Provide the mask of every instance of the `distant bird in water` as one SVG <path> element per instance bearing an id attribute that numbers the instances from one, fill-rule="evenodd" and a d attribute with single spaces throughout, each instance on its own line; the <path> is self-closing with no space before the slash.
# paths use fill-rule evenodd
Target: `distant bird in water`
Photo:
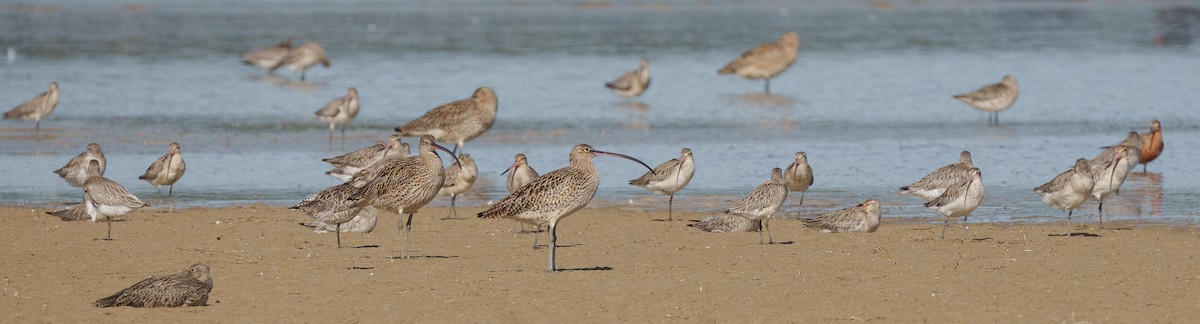
<path id="1" fill-rule="evenodd" d="M 803 208 L 803 203 L 805 194 L 814 181 L 814 177 L 812 169 L 808 163 L 806 153 L 801 151 L 795 153 L 794 161 L 784 172 L 784 177 L 785 183 L 789 191 L 794 192 L 801 192 L 800 207 Z"/>
<path id="2" fill-rule="evenodd" d="M 1156 118 L 1150 122 L 1150 132 L 1145 134 L 1141 134 L 1141 162 L 1143 166 L 1143 173 L 1146 173 L 1146 166 L 1157 158 L 1162 152 L 1164 148 L 1162 128 L 1160 123 Z"/>
<path id="3" fill-rule="evenodd" d="M 297 47 L 291 49 L 277 62 L 269 68 L 269 73 L 281 67 L 285 67 L 293 71 L 301 72 L 301 81 L 305 81 L 305 73 L 308 68 L 318 63 L 322 64 L 325 68 L 331 65 L 330 60 L 319 44 L 315 42 L 307 42 Z"/>
<path id="4" fill-rule="evenodd" d="M 112 217 L 122 216 L 139 208 L 149 206 L 131 193 L 123 186 L 111 180 L 99 175 L 99 161 L 93 160 L 89 162 L 88 179 L 83 186 L 84 196 L 84 205 L 93 222 L 103 216 L 108 224 L 108 234 L 104 240 L 112 240 L 111 231 Z"/>
<path id="5" fill-rule="evenodd" d="M 330 130 L 328 140 L 332 144 L 333 133 L 336 126 L 343 125 L 341 139 L 345 140 L 345 125 L 349 124 L 358 114 L 360 107 L 360 103 L 357 91 L 354 87 L 347 88 L 347 95 L 333 99 L 322 108 L 314 113 L 321 120 L 329 124 Z"/>
<path id="6" fill-rule="evenodd" d="M 377 224 L 377 209 L 369 206 L 363 208 L 359 214 L 353 217 L 350 221 L 340 224 L 332 224 L 318 220 L 301 223 L 299 224 L 311 229 L 316 233 L 326 233 L 331 231 L 343 233 L 371 233 Z"/>
<path id="7" fill-rule="evenodd" d="M 1103 206 L 1105 198 L 1114 193 L 1118 193 L 1120 188 L 1129 172 L 1134 168 L 1140 159 L 1140 148 L 1131 146 L 1119 145 L 1112 148 L 1111 152 L 1105 151 L 1095 158 L 1089 161 L 1089 165 L 1092 169 L 1094 184 L 1091 196 L 1099 202 L 1098 211 L 1099 228 L 1103 229 Z"/>
<path id="8" fill-rule="evenodd" d="M 522 187 L 476 216 L 487 219 L 506 218 L 537 226 L 548 225 L 549 247 L 549 272 L 557 272 L 555 261 L 557 222 L 586 206 L 597 192 L 600 176 L 593 162 L 594 156 L 611 156 L 627 159 L 638 163 L 650 169 L 648 165 L 633 157 L 617 153 L 599 151 L 586 144 L 578 144 L 572 148 L 569 157 L 569 165 L 541 176 L 532 182 Z"/>
<path id="9" fill-rule="evenodd" d="M 638 178 L 629 181 L 630 184 L 636 186 L 644 188 L 654 193 L 669 195 L 668 212 L 668 221 L 672 221 L 673 200 L 674 194 L 687 186 L 694 174 L 695 170 L 694 158 L 690 148 L 682 148 L 681 157 L 669 160 L 657 166 L 652 172 L 648 172 Z"/>
<path id="10" fill-rule="evenodd" d="M 911 194 L 922 198 L 928 201 L 936 199 L 944 193 L 948 187 L 960 183 L 962 179 L 965 179 L 973 165 L 971 153 L 967 151 L 961 151 L 959 162 L 940 167 L 919 180 L 908 186 L 900 188 L 902 194 Z"/>
<path id="11" fill-rule="evenodd" d="M 824 214 L 812 219 L 805 219 L 804 222 L 807 227 L 819 230 L 825 233 L 852 232 L 873 233 L 878 229 L 881 219 L 881 213 L 880 206 L 877 200 L 873 199 L 869 199 L 859 205 Z"/>
<path id="12" fill-rule="evenodd" d="M 981 175 L 981 171 L 977 168 L 970 168 L 966 177 L 955 184 L 948 187 L 942 195 L 926 203 L 925 206 L 936 211 L 946 218 L 940 238 L 944 239 L 945 230 L 951 218 L 963 217 L 963 240 L 967 241 L 967 218 L 981 203 L 986 193 Z"/>
<path id="13" fill-rule="evenodd" d="M 354 207 L 354 202 L 346 199 L 359 190 L 348 181 L 340 184 L 326 188 L 305 198 L 303 201 L 289 209 L 301 211 L 316 219 L 319 224 L 332 224 L 337 237 L 337 247 L 341 248 L 340 232 L 342 224 L 350 221 L 361 214 L 366 208 L 371 208 L 370 214 L 375 214 L 374 208 L 367 206 Z"/>
<path id="14" fill-rule="evenodd" d="M 406 143 L 402 143 L 399 135 L 393 133 L 386 142 L 380 142 L 374 145 L 334 157 L 321 160 L 334 166 L 334 169 L 326 172 L 326 174 L 344 181 L 348 181 L 357 173 L 385 159 L 392 158 L 402 158 L 410 156 L 410 146 Z"/>
<path id="15" fill-rule="evenodd" d="M 479 136 L 491 128 L 495 120 L 498 107 L 498 101 L 495 92 L 487 87 L 479 87 L 470 98 L 447 103 L 432 109 L 416 119 L 395 128 L 396 132 L 405 137 L 431 135 L 438 141 L 456 144 L 452 153 L 456 155 L 464 143 Z"/>
<path id="16" fill-rule="evenodd" d="M 169 146 L 168 153 L 157 159 L 150 165 L 144 174 L 138 177 L 139 180 L 144 180 L 154 186 L 158 189 L 159 197 L 159 203 L 161 203 L 161 186 L 165 185 L 169 186 L 169 190 L 168 197 L 170 201 L 170 207 L 169 212 L 173 213 L 174 206 L 173 201 L 173 186 L 183 175 L 186 170 L 186 165 L 181 154 L 181 149 L 179 143 L 173 142 Z"/>
<path id="17" fill-rule="evenodd" d="M 514 157 L 514 161 L 501 175 L 507 174 L 506 181 L 506 185 L 507 191 L 511 194 L 521 187 L 535 180 L 539 175 L 532 167 L 528 165 L 527 158 L 523 153 L 519 153 Z M 531 233 L 525 229 L 525 222 L 520 222 L 520 234 Z M 541 226 L 539 224 L 534 233 L 541 232 Z M 539 245 L 535 237 L 534 248 L 535 250 Z"/>
<path id="18" fill-rule="evenodd" d="M 143 280 L 108 297 L 95 301 L 95 307 L 118 307 L 122 306 L 139 307 L 168 307 L 191 306 L 205 306 L 213 286 L 209 265 L 197 263 L 185 271 L 165 276 L 153 277 Z"/>
<path id="19" fill-rule="evenodd" d="M 787 32 L 782 35 L 778 41 L 762 44 L 745 52 L 739 57 L 734 59 L 722 68 L 718 70 L 718 74 L 735 74 L 750 79 L 765 79 L 764 91 L 770 94 L 770 80 L 790 67 L 795 61 L 800 48 L 800 41 L 798 35 L 793 32 Z"/>
<path id="20" fill-rule="evenodd" d="M 242 61 L 247 65 L 253 65 L 267 70 L 269 74 L 273 73 L 273 69 L 292 48 L 292 41 L 290 38 L 285 41 L 250 52 L 242 56 Z"/>
<path id="21" fill-rule="evenodd" d="M 438 193 L 440 195 L 447 195 L 451 197 L 451 209 L 447 218 L 452 219 L 457 218 L 455 205 L 457 196 L 463 194 L 473 186 L 478 174 L 476 163 L 469 154 L 464 153 L 459 155 L 458 162 L 449 166 L 444 170 L 445 178 L 444 183 Z"/>
<path id="22" fill-rule="evenodd" d="M 1094 176 L 1087 159 L 1081 158 L 1076 161 L 1074 168 L 1061 173 L 1050 181 L 1034 189 L 1044 203 L 1056 209 L 1069 211 L 1067 221 L 1067 236 L 1071 236 L 1071 218 L 1074 210 L 1084 203 L 1090 197 L 1094 187 Z"/>
<path id="23" fill-rule="evenodd" d="M 1019 86 L 1017 80 L 1010 75 L 1005 75 L 1000 83 L 990 84 L 968 93 L 955 95 L 954 98 L 963 102 L 976 109 L 991 113 L 989 116 L 989 125 L 999 125 L 998 113 L 1011 107 L 1018 97 L 1019 91 Z"/>
<path id="24" fill-rule="evenodd" d="M 699 229 L 706 232 L 720 233 L 743 232 L 760 231 L 760 222 L 752 221 L 740 216 L 722 213 L 707 217 L 695 223 L 689 224 L 687 226 Z"/>
<path id="25" fill-rule="evenodd" d="M 625 73 L 620 76 L 615 80 L 605 84 L 606 87 L 613 90 L 619 95 L 623 97 L 630 98 L 640 96 L 643 92 L 647 90 L 651 82 L 651 73 L 649 67 L 649 59 L 642 57 L 639 68 Z"/>
<path id="26" fill-rule="evenodd" d="M 761 221 L 760 244 L 764 244 L 762 232 L 767 232 L 768 244 L 774 244 L 773 237 L 771 239 L 769 221 L 772 216 L 781 209 L 787 197 L 788 192 L 783 177 L 783 170 L 779 168 L 773 168 L 771 179 L 761 184 L 745 197 L 724 213 L 740 216 L 752 221 Z"/>
<path id="27" fill-rule="evenodd" d="M 3 119 L 8 119 L 35 120 L 35 135 L 40 132 L 40 121 L 53 112 L 57 105 L 59 98 L 59 88 L 56 82 L 51 82 L 49 86 L 49 90 L 41 93 L 33 98 L 11 109 L 3 114 Z"/>
<path id="28" fill-rule="evenodd" d="M 86 150 L 68 161 L 66 165 L 54 172 L 72 186 L 81 188 L 88 178 L 87 174 L 87 170 L 89 162 L 94 160 L 99 162 L 99 175 L 104 175 L 106 167 L 106 160 L 99 144 L 95 143 L 89 143 Z"/>
<path id="29" fill-rule="evenodd" d="M 434 198 L 443 185 L 445 177 L 441 158 L 434 150 L 450 151 L 434 142 L 433 135 L 423 135 L 419 143 L 416 156 L 398 159 L 385 159 L 381 165 L 372 166 L 374 173 L 358 190 L 349 196 L 347 200 L 353 201 L 351 207 L 373 206 L 379 209 L 394 210 L 402 216 L 398 218 L 398 228 L 401 238 L 401 258 L 411 258 L 411 232 L 413 215 Z M 407 221 L 401 221 L 407 213 Z"/>

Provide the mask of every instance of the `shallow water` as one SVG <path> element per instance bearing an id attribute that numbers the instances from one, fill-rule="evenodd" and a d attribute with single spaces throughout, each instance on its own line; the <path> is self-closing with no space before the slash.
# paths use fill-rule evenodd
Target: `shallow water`
<path id="1" fill-rule="evenodd" d="M 1200 176 L 1190 166 L 1200 142 L 1200 115 L 1194 113 L 1198 50 L 1192 43 L 1200 27 L 1197 8 L 1140 3 L 1009 3 L 984 5 L 950 1 L 868 6 L 856 3 L 808 4 L 662 2 L 574 5 L 461 1 L 396 5 L 355 0 L 320 6 L 271 1 L 232 2 L 202 7 L 186 2 L 164 1 L 134 6 L 37 2 L 0 8 L 0 47 L 11 47 L 17 55 L 0 66 L 0 106 L 8 109 L 58 81 L 63 92 L 57 111 L 43 123 L 43 139 L 34 139 L 31 122 L 0 122 L 0 203 L 46 205 L 79 200 L 81 194 L 51 173 L 93 141 L 101 144 L 110 162 L 106 176 L 124 184 L 143 199 L 154 199 L 155 190 L 136 178 L 173 140 L 181 143 L 189 168 L 175 192 L 181 206 L 213 206 L 254 203 L 289 204 L 338 181 L 322 174 L 328 167 L 319 160 L 384 139 L 393 128 L 440 104 L 468 97 L 478 85 L 494 87 L 501 101 L 496 126 L 464 148 L 476 158 L 482 177 L 462 204 L 476 205 L 505 196 L 503 172 L 516 152 L 528 154 L 531 165 L 543 173 L 565 165 L 568 148 L 577 142 L 638 157 L 652 166 L 677 156 L 681 147 L 693 148 L 699 172 L 676 202 L 679 209 L 717 211 L 767 179 L 771 167 L 786 167 L 795 151 L 806 150 L 817 177 L 805 200 L 805 215 L 852 205 L 868 198 L 881 198 L 888 217 L 930 217 L 918 198 L 900 196 L 895 191 L 970 149 L 989 191 L 974 220 L 1058 220 L 1063 214 L 1042 204 L 1031 190 L 1069 168 L 1077 157 L 1094 158 L 1101 146 L 1120 142 L 1129 130 L 1147 131 L 1150 118 L 1162 120 L 1167 150 L 1144 174 L 1132 174 L 1122 191 L 1105 205 L 1109 218 L 1192 223 L 1200 206 Z M 784 31 L 798 31 L 803 45 L 796 65 L 772 82 L 773 95 L 762 95 L 762 82 L 715 74 L 716 69 L 751 46 L 777 38 Z M 272 76 L 239 63 L 240 54 L 288 38 L 319 41 L 333 59 L 332 68 L 313 67 L 305 83 L 288 70 Z M 598 158 L 602 181 L 597 204 L 663 209 L 666 199 L 625 184 L 646 170 L 630 161 Z M 1015 107 L 1000 114 L 1001 126 L 988 128 L 986 115 L 949 97 L 998 80 L 1005 74 L 1016 75 L 1023 90 Z M 311 114 L 351 85 L 358 88 L 364 107 L 343 143 L 326 144 L 327 128 Z M 601 85 L 633 67 L 641 56 L 649 57 L 654 77 L 650 91 L 635 100 L 624 100 Z M 1093 221 L 1096 204 L 1089 201 L 1075 219 Z"/>

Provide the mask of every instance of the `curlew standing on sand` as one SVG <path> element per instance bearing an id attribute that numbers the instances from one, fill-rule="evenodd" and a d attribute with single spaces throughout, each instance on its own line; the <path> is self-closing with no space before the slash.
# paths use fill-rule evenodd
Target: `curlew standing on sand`
<path id="1" fill-rule="evenodd" d="M 66 165 L 53 172 L 62 178 L 69 184 L 74 187 L 81 187 L 87 180 L 87 170 L 89 161 L 95 160 L 99 162 L 99 175 L 103 176 L 106 169 L 106 159 L 99 144 L 95 143 L 89 143 L 86 150 L 68 161 Z"/>
<path id="2" fill-rule="evenodd" d="M 790 67 L 795 61 L 800 48 L 800 41 L 798 35 L 794 32 L 787 32 L 782 35 L 778 41 L 762 44 L 743 53 L 740 57 L 736 58 L 719 70 L 717 74 L 735 74 L 750 79 L 765 79 L 765 93 L 770 94 L 770 80 Z"/>
<path id="3" fill-rule="evenodd" d="M 447 103 L 430 110 L 423 115 L 403 125 L 396 127 L 395 131 L 402 136 L 411 136 L 432 135 L 438 141 L 450 143 L 455 143 L 454 154 L 468 141 L 477 137 L 492 127 L 496 117 L 498 106 L 497 96 L 491 88 L 485 87 L 479 87 L 470 98 Z"/>
<path id="4" fill-rule="evenodd" d="M 185 271 L 165 276 L 148 278 L 118 292 L 111 296 L 95 301 L 94 305 L 98 307 L 118 307 L 122 306 L 141 307 L 168 307 L 191 306 L 206 306 L 213 284 L 209 266 L 198 262 Z"/>
<path id="5" fill-rule="evenodd" d="M 759 185 L 748 195 L 738 202 L 724 213 L 740 216 L 752 221 L 761 221 L 760 244 L 763 244 L 763 232 L 767 233 L 768 244 L 774 244 L 770 231 L 769 221 L 772 215 L 780 210 L 787 197 L 788 191 L 782 174 L 783 170 L 779 168 L 773 168 L 771 179 Z"/>
<path id="6" fill-rule="evenodd" d="M 1156 159 L 1162 152 L 1164 148 L 1162 128 L 1161 129 L 1161 124 L 1156 118 L 1150 122 L 1151 131 L 1148 133 L 1140 135 L 1141 143 L 1141 157 L 1140 161 L 1143 166 L 1143 173 L 1147 173 L 1146 168 L 1148 164 Z"/>
<path id="7" fill-rule="evenodd" d="M 1056 209 L 1069 211 L 1067 221 L 1067 236 L 1071 236 L 1071 218 L 1074 210 L 1084 203 L 1091 195 L 1095 182 L 1093 173 L 1087 159 L 1079 158 L 1073 168 L 1059 174 L 1049 182 L 1035 188 L 1034 192 L 1040 195 L 1042 202 Z"/>
<path id="8" fill-rule="evenodd" d="M 668 213 L 668 221 L 672 221 L 673 200 L 674 194 L 687 186 L 694 174 L 695 170 L 694 160 L 692 152 L 689 148 L 683 148 L 680 157 L 665 162 L 659 165 L 652 171 L 646 173 L 640 177 L 629 181 L 630 184 L 636 186 L 644 188 L 653 193 L 664 194 L 669 194 Z"/>
<path id="9" fill-rule="evenodd" d="M 290 38 L 282 42 L 247 53 L 242 56 L 242 62 L 247 65 L 257 66 L 267 70 L 269 75 L 273 73 L 272 67 L 276 66 L 292 48 L 292 41 Z"/>
<path id="10" fill-rule="evenodd" d="M 361 212 L 350 220 L 341 224 L 332 224 L 318 220 L 300 223 L 301 225 L 311 229 L 316 233 L 325 233 L 332 231 L 343 233 L 371 233 L 377 224 L 377 210 L 373 207 L 368 206 L 363 208 Z"/>
<path id="11" fill-rule="evenodd" d="M 329 123 L 330 129 L 328 140 L 332 144 L 333 133 L 336 126 L 343 125 L 341 135 L 341 139 L 344 143 L 345 137 L 345 125 L 349 124 L 358 114 L 360 107 L 360 103 L 357 91 L 354 87 L 347 88 L 347 95 L 333 99 L 322 108 L 314 113 L 322 121 Z"/>
<path id="12" fill-rule="evenodd" d="M 8 119 L 35 120 L 35 135 L 40 132 L 40 121 L 53 112 L 57 105 L 59 98 L 59 89 L 56 82 L 51 82 L 49 86 L 49 90 L 41 93 L 33 98 L 11 109 L 3 114 L 3 119 Z"/>
<path id="13" fill-rule="evenodd" d="M 168 185 L 169 189 L 168 197 L 170 201 L 169 212 L 173 213 L 174 208 L 173 201 L 173 186 L 182 176 L 186 170 L 186 165 L 181 154 L 180 145 L 176 142 L 172 142 L 169 146 L 168 153 L 157 159 L 150 165 L 144 174 L 138 177 L 139 180 L 144 180 L 154 186 L 158 189 L 158 199 L 161 204 L 161 186 Z"/>
<path id="14" fill-rule="evenodd" d="M 88 179 L 83 186 L 84 196 L 84 205 L 93 222 L 103 216 L 108 224 L 108 234 L 104 240 L 112 240 L 111 231 L 112 217 L 121 216 L 140 208 L 150 205 L 143 202 L 118 183 L 99 175 L 99 162 L 94 160 L 89 162 Z"/>
<path id="15" fill-rule="evenodd" d="M 448 167 L 444 170 L 445 180 L 442 187 L 437 194 L 442 195 L 449 195 L 451 198 L 451 209 L 447 219 L 456 219 L 456 197 L 467 191 L 474 183 L 478 174 L 476 163 L 469 154 L 464 153 L 459 155 L 458 162 Z"/>
<path id="16" fill-rule="evenodd" d="M 811 167 L 808 163 L 806 153 L 802 151 L 796 153 L 792 164 L 785 170 L 784 175 L 785 184 L 789 191 L 794 192 L 801 192 L 800 207 L 803 208 L 803 204 L 805 193 L 813 183 L 814 179 L 813 173 Z"/>
<path id="17" fill-rule="evenodd" d="M 651 169 L 648 165 L 633 157 L 617 153 L 599 151 L 586 144 L 578 144 L 573 147 L 569 156 L 569 165 L 541 176 L 493 205 L 486 210 L 477 214 L 479 218 L 491 219 L 500 218 L 507 218 L 537 226 L 548 225 L 549 247 L 549 272 L 557 272 L 555 261 L 557 222 L 586 206 L 598 191 L 599 175 L 593 162 L 594 156 L 612 156 L 631 160 Z"/>
<path id="18" fill-rule="evenodd" d="M 319 44 L 315 42 L 307 42 L 297 47 L 291 49 L 277 62 L 269 68 L 269 73 L 281 67 L 285 67 L 293 71 L 301 72 L 301 81 L 305 81 L 305 74 L 307 69 L 318 63 L 322 64 L 325 68 L 331 65 L 330 60 Z"/>
<path id="19" fill-rule="evenodd" d="M 963 102 L 978 110 L 991 113 L 989 116 L 989 125 L 999 125 L 998 113 L 1011 107 L 1015 102 L 1019 93 L 1019 85 L 1016 79 L 1010 75 L 1005 75 L 1000 83 L 989 84 L 971 92 L 955 95 L 954 98 Z"/>
<path id="20" fill-rule="evenodd" d="M 651 73 L 649 67 L 649 61 L 644 56 L 641 60 L 639 68 L 625 73 L 612 82 L 606 83 L 605 86 L 614 91 L 619 95 L 623 97 L 630 98 L 640 96 L 643 92 L 647 90 L 651 82 Z"/>
<path id="21" fill-rule="evenodd" d="M 316 219 L 318 223 L 327 224 L 332 224 L 337 235 L 337 247 L 341 248 L 340 234 L 342 224 L 349 222 L 362 213 L 366 209 L 370 208 L 373 215 L 374 209 L 369 206 L 354 207 L 354 202 L 346 199 L 359 190 L 348 181 L 322 190 L 307 197 L 303 201 L 289 209 L 301 211 Z"/>
<path id="22" fill-rule="evenodd" d="M 386 142 L 380 142 L 374 145 L 334 157 L 321 160 L 334 166 L 334 169 L 326 172 L 326 174 L 344 181 L 348 181 L 357 173 L 385 159 L 392 158 L 401 158 L 408 157 L 410 149 L 408 143 L 402 143 L 398 134 L 392 134 Z"/>
<path id="23" fill-rule="evenodd" d="M 399 214 L 397 227 L 400 233 L 402 258 L 411 258 L 411 232 L 413 215 L 434 198 L 443 185 L 445 177 L 440 156 L 434 150 L 450 151 L 434 142 L 433 135 L 423 135 L 419 143 L 416 156 L 405 158 L 384 160 L 381 165 L 377 165 L 366 171 L 374 171 L 356 192 L 346 198 L 352 202 L 351 207 L 373 206 L 379 209 L 394 210 Z M 407 221 L 401 221 L 406 213 Z"/>
<path id="24" fill-rule="evenodd" d="M 876 199 L 869 199 L 859 205 L 823 214 L 815 218 L 804 220 L 806 227 L 817 229 L 824 233 L 852 232 L 871 233 L 875 232 L 879 228 L 881 217 L 880 205 Z"/>
<path id="25" fill-rule="evenodd" d="M 979 205 L 982 201 L 986 193 L 982 179 L 980 170 L 977 168 L 970 168 L 966 177 L 954 185 L 949 186 L 942 195 L 926 203 L 925 206 L 936 211 L 946 218 L 940 238 L 944 239 L 944 234 L 950 220 L 957 217 L 963 217 L 963 240 L 966 241 L 968 228 L 967 223 L 967 218 Z"/>
<path id="26" fill-rule="evenodd" d="M 967 173 L 973 166 L 971 153 L 967 151 L 961 151 L 959 162 L 940 167 L 919 180 L 908 186 L 900 188 L 902 194 L 911 194 L 922 198 L 928 201 L 936 199 L 944 193 L 948 187 L 959 183 L 966 178 Z"/>
<path id="27" fill-rule="evenodd" d="M 688 224 L 689 227 L 697 228 L 706 232 L 720 233 L 741 232 L 760 231 L 759 222 L 752 221 L 740 216 L 722 213 L 707 217 L 695 223 Z"/>
<path id="28" fill-rule="evenodd" d="M 1140 148 L 1131 146 L 1119 145 L 1111 148 L 1111 154 L 1107 151 L 1088 162 L 1093 174 L 1094 184 L 1091 194 L 1099 203 L 1098 212 L 1099 228 L 1103 230 L 1103 204 L 1106 197 L 1114 193 L 1119 193 L 1120 188 L 1129 172 L 1135 167 L 1140 158 Z"/>

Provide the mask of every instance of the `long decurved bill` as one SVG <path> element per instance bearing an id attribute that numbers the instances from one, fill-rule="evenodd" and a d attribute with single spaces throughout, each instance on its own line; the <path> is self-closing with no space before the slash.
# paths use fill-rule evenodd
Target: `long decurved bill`
<path id="1" fill-rule="evenodd" d="M 618 153 L 600 151 L 598 150 L 593 150 L 594 156 L 610 156 L 622 158 L 630 160 L 638 163 L 646 167 L 653 174 L 657 173 L 654 173 L 654 169 L 642 161 L 630 156 Z"/>
<path id="2" fill-rule="evenodd" d="M 456 165 L 459 165 L 460 169 L 462 168 L 461 164 L 457 156 L 455 156 L 453 152 L 450 150 L 436 143 L 431 143 L 435 150 L 442 150 L 452 157 L 455 161 Z M 435 152 L 436 155 L 436 151 Z"/>

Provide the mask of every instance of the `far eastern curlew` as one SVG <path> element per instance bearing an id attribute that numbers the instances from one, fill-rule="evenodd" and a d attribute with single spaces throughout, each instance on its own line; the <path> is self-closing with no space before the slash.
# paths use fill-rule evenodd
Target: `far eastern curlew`
<path id="1" fill-rule="evenodd" d="M 442 188 L 438 192 L 439 195 L 449 195 L 451 198 L 451 209 L 447 219 L 453 219 L 457 218 L 456 211 L 456 197 L 464 193 L 473 186 L 478 174 L 476 163 L 469 154 L 464 153 L 459 155 L 458 162 L 448 167 L 444 170 L 445 178 Z"/>
<path id="2" fill-rule="evenodd" d="M 926 203 L 925 206 L 936 211 L 946 218 L 940 238 L 944 239 L 944 234 L 950 220 L 957 217 L 963 217 L 963 240 L 967 242 L 967 218 L 981 203 L 986 193 L 980 170 L 976 168 L 970 168 L 966 177 L 955 184 L 948 187 L 942 195 Z"/>
<path id="3" fill-rule="evenodd" d="M 159 197 L 159 202 L 161 205 L 161 186 L 165 185 L 169 186 L 168 198 L 170 202 L 169 212 L 173 213 L 174 208 L 173 199 L 173 186 L 183 175 L 186 170 L 186 165 L 182 157 L 180 145 L 176 142 L 172 142 L 169 146 L 168 153 L 157 159 L 150 165 L 144 174 L 138 177 L 139 180 L 144 180 L 154 186 L 158 189 Z"/>
<path id="4" fill-rule="evenodd" d="M 800 40 L 797 34 L 793 32 L 786 32 L 777 41 L 762 44 L 743 53 L 740 57 L 736 58 L 719 70 L 717 74 L 735 74 L 750 79 L 765 79 L 764 91 L 770 94 L 770 80 L 790 67 L 795 61 L 800 49 Z"/>
<path id="5" fill-rule="evenodd" d="M 99 175 L 99 162 L 93 160 L 89 162 L 88 175 L 88 180 L 83 186 L 85 207 L 93 222 L 103 216 L 108 224 L 108 234 L 104 240 L 112 240 L 111 231 L 112 217 L 122 216 L 139 208 L 149 206 L 132 194 L 124 187 L 119 184 L 100 175 Z"/>
<path id="6" fill-rule="evenodd" d="M 76 187 L 81 187 L 87 180 L 87 170 L 89 162 L 93 160 L 98 161 L 100 167 L 98 175 L 104 175 L 106 167 L 106 159 L 99 144 L 95 143 L 90 143 L 87 147 L 86 151 L 72 158 L 61 168 L 53 172 L 62 178 L 70 185 Z"/>
<path id="7" fill-rule="evenodd" d="M 1019 85 L 1016 79 L 1010 75 L 1005 75 L 1000 83 L 989 84 L 971 92 L 955 95 L 954 98 L 967 104 L 974 108 L 982 111 L 989 112 L 989 125 L 999 125 L 998 113 L 1011 107 L 1015 102 L 1019 94 Z"/>
<path id="8" fill-rule="evenodd" d="M 182 272 L 160 277 L 153 277 L 143 280 L 108 297 L 95 301 L 94 305 L 98 307 L 118 307 L 122 306 L 139 307 L 168 307 L 191 306 L 206 306 L 213 284 L 209 266 L 198 263 Z"/>
<path id="9" fill-rule="evenodd" d="M 919 180 L 908 186 L 900 188 L 902 194 L 912 194 L 922 198 L 928 201 L 938 198 L 950 186 L 958 183 L 963 179 L 965 179 L 969 169 L 973 167 L 971 153 L 967 151 L 961 151 L 959 162 L 940 167 Z"/>
<path id="10" fill-rule="evenodd" d="M 242 62 L 247 65 L 253 65 L 268 70 L 269 75 L 273 72 L 273 68 L 292 48 L 292 41 L 290 38 L 285 41 L 250 52 L 242 56 Z"/>
<path id="11" fill-rule="evenodd" d="M 333 99 L 322 108 L 315 112 L 315 115 L 321 120 L 329 124 L 330 130 L 328 140 L 332 144 L 333 133 L 337 125 L 342 125 L 341 139 L 344 143 L 345 137 L 345 125 L 349 124 L 358 114 L 360 107 L 360 103 L 357 91 L 354 87 L 347 88 L 347 95 Z"/>
<path id="12" fill-rule="evenodd" d="M 694 175 L 695 169 L 693 154 L 690 148 L 682 148 L 681 157 L 669 160 L 657 166 L 652 172 L 648 172 L 640 177 L 629 181 L 630 184 L 636 186 L 644 188 L 654 193 L 669 195 L 668 210 L 668 221 L 673 221 L 672 215 L 674 194 L 686 187 Z"/>
<path id="13" fill-rule="evenodd" d="M 527 185 L 522 187 L 477 215 L 485 219 L 507 218 L 537 226 L 548 225 L 549 247 L 549 271 L 556 272 L 555 256 L 557 237 L 556 233 L 557 223 L 563 219 L 586 206 L 598 191 L 599 175 L 593 162 L 594 156 L 612 156 L 632 160 L 650 169 L 648 165 L 633 157 L 617 153 L 599 151 L 586 144 L 578 144 L 572 148 L 569 158 L 569 165 L 541 176 Z"/>
<path id="14" fill-rule="evenodd" d="M 41 93 L 33 98 L 11 109 L 3 114 L 3 119 L 8 119 L 35 120 L 35 137 L 40 131 L 40 121 L 53 112 L 57 105 L 59 98 L 59 88 L 56 82 L 51 82 L 49 86 L 49 90 Z"/>
<path id="15" fill-rule="evenodd" d="M 1084 203 L 1091 195 L 1095 183 L 1094 176 L 1087 159 L 1081 158 L 1076 161 L 1074 168 L 1061 173 L 1050 181 L 1034 189 L 1035 193 L 1039 194 L 1042 201 L 1053 208 L 1060 210 L 1068 210 L 1067 227 L 1066 236 L 1070 236 L 1072 228 L 1071 223 L 1071 218 L 1074 210 Z"/>
<path id="16" fill-rule="evenodd" d="M 799 203 L 801 208 L 803 208 L 804 197 L 806 192 L 814 181 L 814 177 L 812 169 L 808 162 L 806 152 L 796 152 L 793 163 L 784 171 L 784 178 L 786 186 L 790 192 L 801 192 L 802 195 Z"/>
<path id="17" fill-rule="evenodd" d="M 605 84 L 606 87 L 613 90 L 619 95 L 623 97 L 630 98 L 640 96 L 643 92 L 647 90 L 651 82 L 651 73 L 649 67 L 649 59 L 642 57 L 639 68 L 625 73 L 620 76 L 615 80 Z"/>
<path id="18" fill-rule="evenodd" d="M 431 135 L 438 141 L 455 144 L 454 155 L 467 142 L 479 136 L 491 128 L 495 120 L 498 107 L 498 102 L 496 94 L 490 87 L 479 87 L 470 98 L 447 103 L 432 109 L 416 119 L 395 128 L 396 132 L 405 137 L 427 135 Z"/>
<path id="19" fill-rule="evenodd" d="M 331 65 L 330 60 L 319 44 L 315 42 L 307 42 L 291 49 L 277 62 L 269 68 L 269 73 L 281 67 L 285 67 L 293 71 L 301 72 L 301 81 L 305 81 L 305 74 L 307 69 L 318 63 L 322 64 L 325 68 Z"/>
<path id="20" fill-rule="evenodd" d="M 824 233 L 852 232 L 871 233 L 875 232 L 879 227 L 881 219 L 881 212 L 879 202 L 874 199 L 869 199 L 859 205 L 823 214 L 813 219 L 805 219 L 804 222 L 807 227 L 819 230 Z"/>
<path id="21" fill-rule="evenodd" d="M 749 194 L 724 213 L 740 216 L 752 221 L 761 221 L 760 244 L 763 244 L 763 232 L 767 233 L 768 244 L 774 244 L 770 231 L 769 221 L 773 214 L 779 211 L 786 200 L 788 192 L 782 174 L 783 170 L 779 168 L 774 168 L 770 180 L 762 183 Z"/>

